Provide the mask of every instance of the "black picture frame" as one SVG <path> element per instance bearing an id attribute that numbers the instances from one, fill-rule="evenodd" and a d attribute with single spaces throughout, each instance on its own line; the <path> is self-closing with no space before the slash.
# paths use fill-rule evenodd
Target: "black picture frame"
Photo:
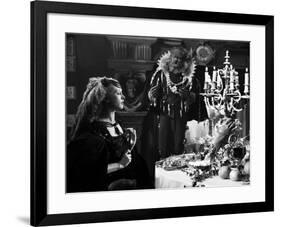
<path id="1" fill-rule="evenodd" d="M 194 11 L 167 9 L 130 7 L 101 5 L 74 3 L 52 2 L 35 1 L 31 3 L 31 220 L 31 225 L 47 225 L 70 224 L 120 221 L 131 220 L 165 218 L 209 215 L 243 213 L 255 212 L 274 211 L 274 113 L 274 22 L 274 16 L 258 15 Z M 139 18 L 186 21 L 192 21 L 241 24 L 254 25 L 261 25 L 265 27 L 266 51 L 265 49 L 266 82 L 265 86 L 266 90 L 266 125 L 265 170 L 265 202 L 238 203 L 233 204 L 173 207 L 115 211 L 76 213 L 54 214 L 47 214 L 47 113 L 47 13 L 57 13 L 77 15 L 96 15 L 135 18 Z"/>

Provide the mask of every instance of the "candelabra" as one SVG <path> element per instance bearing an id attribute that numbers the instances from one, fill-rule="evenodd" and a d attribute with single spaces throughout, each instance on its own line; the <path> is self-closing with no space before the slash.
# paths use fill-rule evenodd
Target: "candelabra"
<path id="1" fill-rule="evenodd" d="M 214 67 L 212 73 L 212 79 L 208 71 L 208 67 L 206 67 L 205 74 L 204 93 L 200 93 L 204 98 L 205 103 L 208 109 L 212 109 L 218 112 L 222 115 L 227 116 L 233 116 L 233 114 L 242 110 L 239 106 L 241 100 L 245 100 L 249 99 L 249 77 L 248 68 L 245 69 L 244 80 L 244 87 L 243 94 L 241 94 L 239 80 L 239 74 L 231 64 L 230 61 L 229 51 L 227 49 L 225 57 L 224 67 L 221 69 Z"/>

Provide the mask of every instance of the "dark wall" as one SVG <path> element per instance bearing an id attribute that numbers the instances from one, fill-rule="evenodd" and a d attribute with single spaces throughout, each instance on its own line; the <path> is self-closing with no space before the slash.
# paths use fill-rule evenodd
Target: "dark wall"
<path id="1" fill-rule="evenodd" d="M 87 84 L 90 77 L 104 76 L 109 74 L 107 67 L 107 60 L 110 55 L 110 51 L 109 44 L 105 37 L 106 36 L 96 35 L 73 34 L 69 35 L 74 38 L 75 53 L 76 59 L 76 68 L 75 72 L 67 72 L 67 86 L 76 86 L 76 99 L 72 100 L 68 100 L 67 110 L 69 114 L 75 113 L 77 107 L 81 100 L 82 96 Z"/>

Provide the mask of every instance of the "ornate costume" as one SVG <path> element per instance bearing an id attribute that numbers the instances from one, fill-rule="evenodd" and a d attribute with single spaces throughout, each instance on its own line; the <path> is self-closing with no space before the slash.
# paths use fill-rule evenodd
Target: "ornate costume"
<path id="1" fill-rule="evenodd" d="M 202 107 L 199 93 L 201 89 L 199 81 L 194 76 L 196 66 L 192 56 L 192 52 L 188 52 L 182 48 L 176 48 L 164 54 L 158 61 L 158 67 L 152 77 L 151 82 L 151 88 L 148 95 L 151 102 L 150 107 L 155 110 L 159 117 L 160 128 L 159 129 L 159 143 L 160 157 L 164 158 L 173 154 L 179 154 L 183 152 L 183 145 L 186 122 L 193 119 L 200 121 L 202 117 L 201 112 Z"/>

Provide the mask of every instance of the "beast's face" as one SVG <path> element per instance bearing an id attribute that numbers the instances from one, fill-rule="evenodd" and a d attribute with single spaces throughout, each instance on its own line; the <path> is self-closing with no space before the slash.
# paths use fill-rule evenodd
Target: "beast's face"
<path id="1" fill-rule="evenodd" d="M 180 72 L 182 67 L 183 67 L 183 59 L 178 56 L 172 56 L 170 65 L 169 66 L 169 70 L 174 73 L 178 73 Z"/>
<path id="2" fill-rule="evenodd" d="M 171 52 L 171 60 L 169 66 L 169 71 L 175 73 L 182 73 L 186 71 L 190 66 L 192 62 L 192 56 L 188 54 L 186 50 L 182 49 L 173 49 Z"/>

